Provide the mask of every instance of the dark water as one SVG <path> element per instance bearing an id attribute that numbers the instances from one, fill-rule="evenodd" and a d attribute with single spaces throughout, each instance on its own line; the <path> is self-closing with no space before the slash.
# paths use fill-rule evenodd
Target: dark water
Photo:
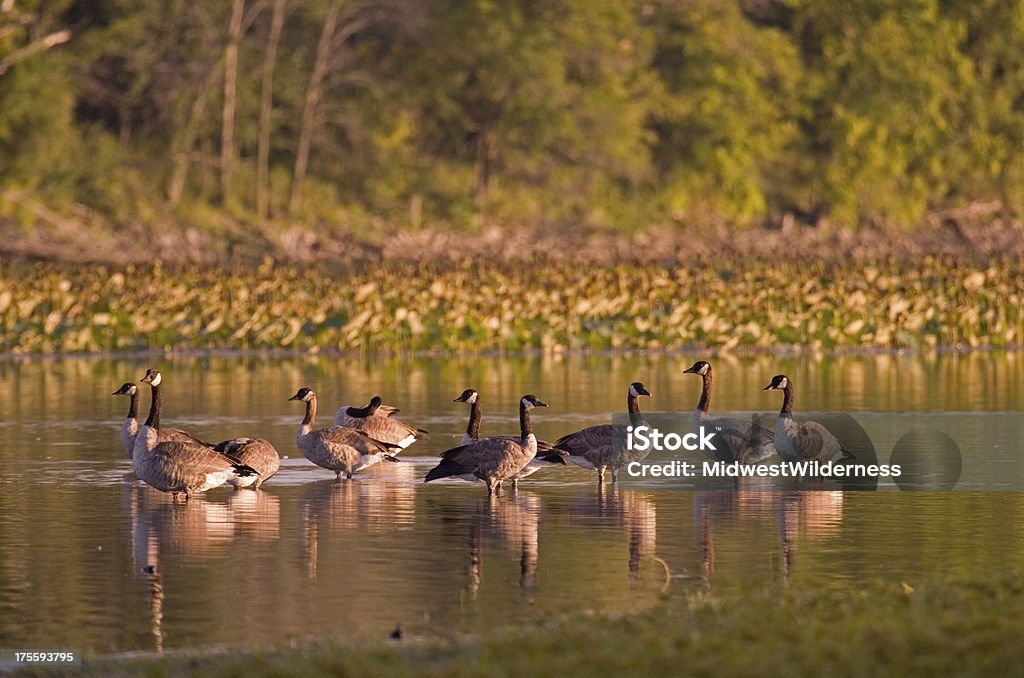
<path id="1" fill-rule="evenodd" d="M 249 645 L 318 636 L 357 640 L 383 638 L 399 623 L 408 635 L 447 635 L 582 610 L 621 613 L 643 610 L 664 597 L 735 586 L 847 587 L 878 578 L 911 581 L 932 575 L 1000 572 L 1024 567 L 1024 494 L 1010 491 L 906 492 L 764 491 L 756 484 L 716 491 L 625 485 L 598 491 L 592 473 L 574 467 L 544 470 L 524 481 L 519 493 L 489 500 L 481 484 L 420 482 L 439 452 L 456 443 L 465 425 L 466 406 L 450 402 L 467 386 L 483 393 L 484 434 L 516 432 L 518 396 L 533 392 L 552 406 L 535 414 L 535 431 L 547 440 L 597 422 L 622 409 L 626 385 L 639 378 L 655 393 L 649 408 L 690 412 L 696 403 L 700 380 L 681 371 L 693 357 L 573 356 L 561 358 L 353 359 L 282 359 L 52 360 L 0 363 L 0 647 L 74 648 L 92 655 L 216 644 Z M 995 353 L 970 355 L 717 359 L 713 409 L 773 413 L 781 397 L 759 391 L 775 373 L 786 372 L 797 386 L 797 410 L 861 413 L 867 421 L 898 413 L 963 421 L 977 433 L 963 439 L 964 464 L 994 453 L 1010 476 L 1018 474 L 1024 355 Z M 108 395 L 124 381 L 137 381 L 151 363 L 165 373 L 165 421 L 211 441 L 244 434 L 267 437 L 290 459 L 260 492 L 216 489 L 183 505 L 133 479 L 116 435 L 128 402 Z M 303 408 L 287 399 L 301 385 L 316 389 L 322 402 L 320 423 L 326 426 L 338 404 L 362 403 L 377 392 L 432 435 L 409 449 L 405 463 L 380 465 L 341 484 L 297 454 L 293 439 Z"/>

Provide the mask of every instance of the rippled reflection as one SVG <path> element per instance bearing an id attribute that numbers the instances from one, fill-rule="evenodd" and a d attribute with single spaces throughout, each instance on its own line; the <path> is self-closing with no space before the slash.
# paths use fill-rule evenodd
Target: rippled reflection
<path id="1" fill-rule="evenodd" d="M 411 527 L 415 524 L 416 506 L 416 490 L 419 473 L 413 464 L 399 462 L 385 465 L 371 473 L 348 480 L 342 479 L 321 480 L 309 483 L 303 488 L 299 508 L 300 532 L 306 564 L 306 573 L 309 578 L 317 579 L 321 533 L 349 530 L 376 535 Z"/>
<path id="2" fill-rule="evenodd" d="M 539 556 L 539 527 L 542 502 L 538 496 L 529 492 L 520 491 L 503 496 L 477 497 L 466 507 L 468 515 L 468 543 L 469 547 L 468 586 L 470 593 L 475 597 L 479 591 L 483 577 L 483 560 L 485 539 L 488 543 L 495 542 L 502 548 L 517 552 L 520 558 L 520 588 L 529 596 L 536 589 L 536 575 Z"/>
<path id="3" fill-rule="evenodd" d="M 163 576 L 163 562 L 168 558 L 201 559 L 205 556 L 225 551 L 236 540 L 258 544 L 279 539 L 280 523 L 280 503 L 278 498 L 266 492 L 246 489 L 231 491 L 223 502 L 211 500 L 202 495 L 196 495 L 186 503 L 174 501 L 172 495 L 153 490 L 128 473 L 123 480 L 122 508 L 129 522 L 132 547 L 132 571 L 145 579 L 149 600 L 149 629 L 155 652 L 162 653 L 164 645 L 163 618 L 167 592 Z"/>
<path id="4" fill-rule="evenodd" d="M 638 580 L 642 562 L 647 559 L 657 560 L 661 567 L 668 567 L 655 554 L 657 543 L 657 510 L 652 497 L 638 491 L 621 489 L 618 485 L 607 484 L 576 494 L 570 506 L 578 524 L 594 529 L 620 529 L 628 536 L 628 549 L 627 566 L 631 582 L 635 585 Z"/>
<path id="5" fill-rule="evenodd" d="M 842 524 L 844 492 L 836 490 L 803 490 L 782 492 L 759 488 L 755 485 L 734 490 L 715 490 L 694 492 L 693 509 L 695 537 L 701 560 L 701 571 L 705 583 L 710 587 L 715 571 L 715 528 L 719 526 L 744 535 L 752 531 L 766 533 L 774 527 L 782 555 L 780 571 L 784 578 L 788 578 L 793 568 L 797 543 L 815 544 L 838 535 Z"/>

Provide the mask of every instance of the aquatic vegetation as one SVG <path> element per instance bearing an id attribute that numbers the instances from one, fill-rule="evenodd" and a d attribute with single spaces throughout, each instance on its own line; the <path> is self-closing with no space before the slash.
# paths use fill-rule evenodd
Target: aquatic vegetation
<path id="1" fill-rule="evenodd" d="M 1024 314 L 1021 309 L 1023 263 L 1012 261 L 970 265 L 933 257 L 914 262 L 894 261 L 870 265 L 741 261 L 683 268 L 654 265 L 558 266 L 547 263 L 511 266 L 392 264 L 333 273 L 299 270 L 267 263 L 255 268 L 170 270 L 159 266 L 122 268 L 41 265 L 0 268 L 0 351 L 18 353 L 227 348 L 314 351 L 434 351 L 718 348 L 768 350 L 796 347 L 812 350 L 1015 346 L 1024 342 Z"/>

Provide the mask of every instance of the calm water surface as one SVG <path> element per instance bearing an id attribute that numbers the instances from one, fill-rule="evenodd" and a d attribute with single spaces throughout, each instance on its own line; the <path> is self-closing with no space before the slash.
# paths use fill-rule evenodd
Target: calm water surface
<path id="1" fill-rule="evenodd" d="M 720 491 L 632 485 L 598 491 L 593 474 L 574 467 L 543 470 L 524 482 L 519 493 L 489 500 L 482 484 L 420 481 L 439 453 L 458 442 L 468 409 L 450 401 L 470 386 L 483 393 L 484 434 L 516 432 L 518 396 L 533 392 L 551 405 L 533 419 L 539 437 L 552 439 L 587 425 L 606 422 L 623 404 L 627 383 L 640 379 L 655 393 L 649 409 L 691 412 L 699 394 L 699 379 L 681 372 L 692 356 L 572 356 L 563 358 L 339 359 L 208 358 L 105 360 L 71 359 L 0 363 L 0 647 L 71 647 L 93 655 L 217 644 L 249 645 L 322 635 L 351 641 L 383 638 L 399 623 L 412 636 L 446 635 L 581 610 L 625 614 L 701 590 L 745 586 L 849 587 L 870 579 L 914 580 L 934 575 L 1000 572 L 1024 567 L 1024 493 L 1005 491 L 913 492 L 763 491 L 755 485 Z M 962 445 L 965 469 L 987 454 L 1018 474 L 1024 354 L 717 359 L 713 410 L 776 412 L 781 396 L 760 391 L 774 373 L 787 373 L 797 386 L 798 411 L 865 413 L 866 420 L 897 412 L 964 421 L 979 432 Z M 110 395 L 123 381 L 137 381 L 151 363 L 164 372 L 165 422 L 212 441 L 240 435 L 266 436 L 288 460 L 261 492 L 215 489 L 183 506 L 134 479 L 116 436 L 128 402 Z M 361 404 L 378 393 L 431 435 L 404 453 L 405 463 L 380 465 L 346 483 L 304 461 L 293 445 L 302 405 L 287 400 L 299 386 L 313 387 L 319 393 L 323 426 L 339 404 Z"/>

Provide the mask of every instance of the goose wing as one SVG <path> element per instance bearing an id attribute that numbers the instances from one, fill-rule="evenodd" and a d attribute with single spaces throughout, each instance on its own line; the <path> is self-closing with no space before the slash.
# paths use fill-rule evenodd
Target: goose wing
<path id="1" fill-rule="evenodd" d="M 548 441 L 537 440 L 537 457 L 546 456 L 561 456 L 565 454 L 565 452 L 555 448 L 555 444 Z M 507 439 L 516 442 L 520 442 L 520 437 L 509 435 L 503 436 L 491 436 L 494 438 L 498 438 Z"/>
<path id="2" fill-rule="evenodd" d="M 193 443 L 170 441 L 160 443 L 154 448 L 148 461 L 154 477 L 161 479 L 170 487 L 190 488 L 202 485 L 207 475 L 231 471 L 236 475 L 243 476 L 257 474 L 255 470 L 209 447 Z"/>
<path id="3" fill-rule="evenodd" d="M 806 436 L 809 442 L 806 454 L 800 445 L 797 450 L 804 459 L 815 459 L 823 463 L 832 461 L 849 460 L 854 459 L 855 455 L 844 449 L 838 439 L 822 424 L 812 421 L 801 422 L 801 429 L 807 432 Z"/>
<path id="4" fill-rule="evenodd" d="M 718 460 L 727 462 L 738 461 L 744 463 L 753 463 L 774 453 L 774 432 L 749 421 L 733 418 L 706 419 L 702 424 L 707 429 L 715 432 L 714 443 L 717 449 L 713 456 Z"/>
<path id="5" fill-rule="evenodd" d="M 250 438 L 242 437 L 221 442 L 214 446 L 214 450 L 222 452 L 239 463 L 250 467 L 256 470 L 263 482 L 276 473 L 280 466 L 280 455 L 270 442 L 261 438 Z"/>
<path id="6" fill-rule="evenodd" d="M 833 454 L 839 451 L 838 441 L 820 423 L 807 421 L 801 422 L 793 421 L 793 430 L 790 435 L 794 451 L 799 459 L 811 461 L 815 460 L 822 461 L 827 461 L 831 459 Z"/>
<path id="7" fill-rule="evenodd" d="M 353 448 L 363 455 L 376 454 L 389 454 L 392 450 L 399 449 L 399 445 L 375 439 L 363 431 L 346 427 L 336 426 L 312 432 L 325 443 L 335 445 L 343 445 Z"/>
<path id="8" fill-rule="evenodd" d="M 441 454 L 442 461 L 426 475 L 425 482 L 445 477 L 471 474 L 481 478 L 497 477 L 502 479 L 510 477 L 527 465 L 532 457 L 527 449 L 523 447 L 519 439 L 508 436 L 495 436 L 447 450 Z"/>
<path id="9" fill-rule="evenodd" d="M 610 424 L 603 424 L 589 427 L 562 437 L 555 442 L 554 449 L 564 451 L 571 456 L 585 456 L 586 452 L 601 448 L 610 447 L 613 443 L 616 429 L 616 425 Z"/>
<path id="10" fill-rule="evenodd" d="M 397 445 L 403 449 L 417 440 L 424 432 L 400 420 L 385 416 L 374 415 L 367 417 L 342 417 L 343 421 L 339 423 L 337 417 L 335 421 L 336 426 L 354 429 L 365 433 L 376 440 Z"/>
<path id="11" fill-rule="evenodd" d="M 213 448 L 212 444 L 197 438 L 180 429 L 165 427 L 159 429 L 158 440 L 161 442 L 179 442 L 190 443 Z"/>

